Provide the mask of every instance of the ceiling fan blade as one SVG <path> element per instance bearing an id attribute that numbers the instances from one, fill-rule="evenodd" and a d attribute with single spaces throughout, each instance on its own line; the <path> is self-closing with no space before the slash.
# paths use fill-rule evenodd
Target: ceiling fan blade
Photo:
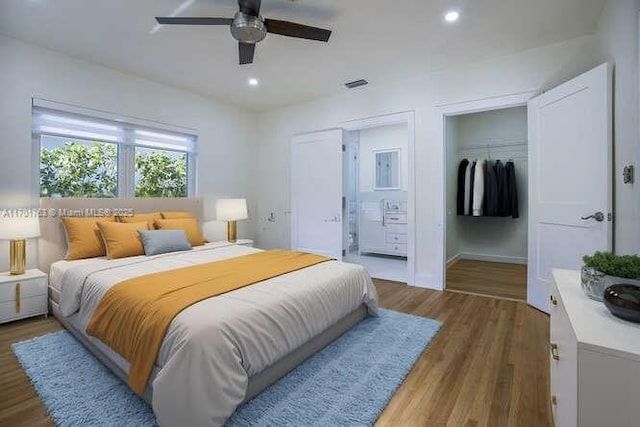
<path id="1" fill-rule="evenodd" d="M 239 42 L 239 61 L 240 65 L 250 64 L 254 62 L 253 61 L 255 50 L 255 44 L 251 43 L 243 43 Z"/>
<path id="2" fill-rule="evenodd" d="M 261 5 L 261 0 L 238 0 L 238 4 L 241 12 L 250 15 L 255 16 L 259 16 Z"/>
<path id="3" fill-rule="evenodd" d="M 269 19 L 265 19 L 264 22 L 268 32 L 271 33 L 286 36 L 327 42 L 331 35 L 331 31 L 329 30 L 319 28 L 285 21 Z"/>
<path id="4" fill-rule="evenodd" d="M 160 24 L 192 25 L 231 25 L 233 22 L 233 18 L 202 17 L 156 17 L 157 22 Z"/>

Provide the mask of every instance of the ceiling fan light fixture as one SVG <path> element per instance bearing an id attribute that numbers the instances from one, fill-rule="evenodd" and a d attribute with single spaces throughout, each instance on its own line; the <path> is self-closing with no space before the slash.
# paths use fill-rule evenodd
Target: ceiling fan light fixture
<path id="1" fill-rule="evenodd" d="M 267 31 L 266 27 L 261 16 L 252 16 L 239 11 L 234 15 L 233 23 L 230 27 L 230 30 L 233 37 L 240 42 L 245 43 L 254 44 L 262 41 L 266 37 Z"/>

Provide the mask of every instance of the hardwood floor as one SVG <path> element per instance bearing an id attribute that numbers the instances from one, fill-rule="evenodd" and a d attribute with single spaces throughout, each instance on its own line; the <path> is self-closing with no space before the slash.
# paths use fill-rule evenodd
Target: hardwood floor
<path id="1" fill-rule="evenodd" d="M 49 426 L 53 425 L 49 419 L 47 414 L 30 382 L 13 353 L 10 344 L 56 331 L 63 328 L 54 317 L 46 318 L 40 317 L 31 319 L 0 325 L 0 426 L 24 427 L 31 426 Z"/>
<path id="2" fill-rule="evenodd" d="M 415 315 L 433 318 L 443 322 L 442 328 L 422 355 L 377 422 L 377 426 L 551 426 L 549 398 L 548 317 L 523 303 L 448 292 L 439 292 L 410 287 L 400 283 L 375 280 L 382 307 Z M 11 343 L 48 333 L 61 328 L 56 320 L 39 318 L 0 326 L 0 426 L 37 426 L 52 425 L 30 383 L 10 349 Z"/>
<path id="3" fill-rule="evenodd" d="M 479 295 L 483 295 L 522 301 L 526 301 L 527 291 L 527 265 L 487 262 L 464 259 L 460 259 L 447 269 L 446 280 L 446 290 L 455 291 Z"/>

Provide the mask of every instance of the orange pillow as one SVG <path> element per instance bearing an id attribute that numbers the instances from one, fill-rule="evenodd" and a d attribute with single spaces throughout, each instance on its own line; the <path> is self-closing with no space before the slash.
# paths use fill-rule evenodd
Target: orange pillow
<path id="1" fill-rule="evenodd" d="M 184 230 L 188 240 L 192 246 L 199 246 L 203 245 L 207 242 L 199 231 L 198 222 L 195 218 L 181 218 L 179 219 L 166 219 L 156 220 L 155 223 L 156 228 L 160 230 L 166 230 L 179 229 Z"/>
<path id="2" fill-rule="evenodd" d="M 115 222 L 115 217 L 61 217 L 65 229 L 67 241 L 67 250 L 64 260 L 74 260 L 104 256 L 106 252 L 102 237 L 98 228 L 97 222 Z"/>
<path id="3" fill-rule="evenodd" d="M 144 248 L 138 230 L 149 230 L 148 222 L 128 223 L 106 222 L 98 222 L 97 224 L 103 238 L 106 249 L 107 259 L 114 259 L 141 255 L 145 254 Z"/>
<path id="4" fill-rule="evenodd" d="M 191 213 L 184 211 L 172 211 L 170 212 L 161 212 L 161 215 L 163 219 L 176 219 L 193 218 L 193 216 Z"/>
<path id="5" fill-rule="evenodd" d="M 154 221 L 157 219 L 162 219 L 161 212 L 154 212 L 152 213 L 145 213 L 135 214 L 131 216 L 120 216 L 118 220 L 122 223 L 132 223 L 147 222 L 149 229 L 154 229 Z"/>

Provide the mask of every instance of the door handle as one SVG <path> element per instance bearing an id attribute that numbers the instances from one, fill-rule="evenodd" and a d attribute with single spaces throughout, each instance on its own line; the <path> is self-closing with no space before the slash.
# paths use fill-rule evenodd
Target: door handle
<path id="1" fill-rule="evenodd" d="M 604 213 L 599 211 L 591 215 L 585 217 L 581 217 L 582 220 L 587 220 L 594 219 L 598 222 L 603 222 L 605 217 Z"/>

